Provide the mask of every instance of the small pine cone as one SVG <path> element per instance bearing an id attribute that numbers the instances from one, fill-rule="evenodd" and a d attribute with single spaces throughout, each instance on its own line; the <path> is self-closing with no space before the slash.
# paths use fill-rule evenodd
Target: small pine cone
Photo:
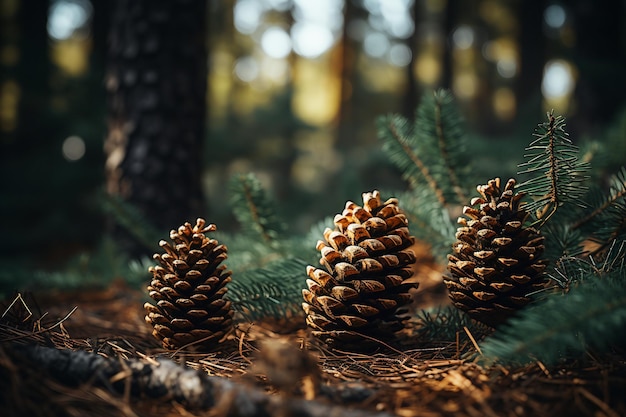
<path id="1" fill-rule="evenodd" d="M 145 303 L 144 307 L 147 313 L 145 320 L 154 327 L 153 335 L 160 340 L 165 348 L 174 350 L 192 343 L 194 349 L 210 349 L 223 339 L 232 327 L 234 313 L 230 302 L 222 297 L 227 291 L 226 284 L 231 281 L 231 272 L 226 270 L 226 266 L 220 265 L 227 257 L 227 248 L 216 240 L 207 238 L 204 233 L 216 230 L 215 224 L 206 225 L 205 219 L 199 218 L 194 226 L 187 222 L 176 230 L 171 230 L 170 235 L 173 245 L 163 239 L 158 243 L 166 252 L 152 256 L 160 265 L 148 268 L 154 277 L 147 288 L 154 303 Z"/>
<path id="2" fill-rule="evenodd" d="M 540 259 L 544 251 L 544 238 L 537 229 L 523 226 L 528 216 L 521 203 L 524 193 L 514 193 L 516 181 L 510 178 L 502 191 L 500 184 L 500 178 L 496 178 L 476 188 L 481 196 L 471 199 L 471 207 L 465 206 L 463 212 L 467 218 L 460 217 L 458 221 L 459 225 L 456 235 L 457 242 L 453 246 L 453 254 L 448 255 L 448 267 L 449 273 L 444 276 L 444 281 L 452 301 L 455 306 L 467 312 L 471 317 L 488 325 L 494 327 L 503 322 L 531 301 L 530 294 L 544 285 L 543 273 L 548 261 Z"/>
<path id="3" fill-rule="evenodd" d="M 303 289 L 303 308 L 307 316 L 305 321 L 313 330 L 313 334 L 328 343 L 353 348 L 366 348 L 370 338 L 362 338 L 359 334 L 378 339 L 389 339 L 397 331 L 403 328 L 405 308 L 412 300 L 409 290 L 417 287 L 417 283 L 408 282 L 414 273 L 410 267 L 416 260 L 414 253 L 408 249 L 416 240 L 409 234 L 407 217 L 399 210 L 397 198 L 381 202 L 379 191 L 363 194 L 363 208 L 348 200 L 343 212 L 334 217 L 335 230 L 327 228 L 324 232 L 325 241 L 318 241 L 317 248 L 321 253 L 320 263 L 324 269 L 307 266 L 307 289 Z"/>

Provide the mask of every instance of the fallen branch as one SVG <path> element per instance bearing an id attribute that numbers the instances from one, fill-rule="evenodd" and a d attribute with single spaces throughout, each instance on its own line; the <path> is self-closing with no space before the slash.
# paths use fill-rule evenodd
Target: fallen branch
<path id="1" fill-rule="evenodd" d="M 114 359 L 83 351 L 62 350 L 38 346 L 12 345 L 14 354 L 32 362 L 63 384 L 75 386 L 88 383 L 105 388 L 117 394 L 129 393 L 134 397 L 146 397 L 173 400 L 183 405 L 190 410 L 212 410 L 211 415 L 235 417 L 269 416 L 352 417 L 391 417 L 391 414 L 357 409 L 352 409 L 342 406 L 276 395 L 269 395 L 263 391 L 236 383 L 226 378 L 206 375 L 200 371 L 187 369 L 169 360 L 159 360 L 158 364 L 146 363 L 136 360 Z"/>

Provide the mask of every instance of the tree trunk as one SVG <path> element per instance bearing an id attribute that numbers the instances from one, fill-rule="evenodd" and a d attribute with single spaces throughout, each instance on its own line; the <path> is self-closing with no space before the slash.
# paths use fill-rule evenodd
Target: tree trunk
<path id="1" fill-rule="evenodd" d="M 415 63 L 417 58 L 419 37 L 417 26 L 418 26 L 418 22 L 420 6 L 415 2 L 412 7 L 412 16 L 415 27 L 413 33 L 407 40 L 407 45 L 410 51 L 411 55 L 410 61 L 406 68 L 406 74 L 407 80 L 406 93 L 404 97 L 404 116 L 412 120 L 419 102 L 419 94 L 417 81 L 415 75 Z"/>
<path id="2" fill-rule="evenodd" d="M 105 142 L 107 186 L 107 192 L 125 199 L 159 230 L 168 230 L 201 215 L 202 199 L 201 174 L 202 146 L 205 130 L 207 67 L 206 32 L 206 2 L 179 0 L 117 0 L 112 11 L 107 75 L 105 79 L 109 102 L 108 135 Z M 130 253 L 135 255 L 142 252 L 137 243 L 130 239 L 128 232 L 116 231 L 127 238 Z"/>
<path id="3" fill-rule="evenodd" d="M 352 145 L 350 138 L 353 131 L 353 119 L 352 104 L 354 92 L 354 76 L 356 53 L 356 48 L 348 33 L 348 28 L 357 13 L 355 3 L 351 0 L 345 2 L 343 17 L 343 29 L 340 47 L 340 55 L 338 59 L 338 70 L 340 79 L 339 110 L 337 116 L 337 137 L 336 144 L 339 149 L 346 149 Z"/>
<path id="4" fill-rule="evenodd" d="M 14 114 L 7 116 L 0 132 L 0 174 L 4 180 L 0 188 L 0 211 L 2 230 L 15 238 L 0 247 L 6 259 L 26 254 L 38 260 L 51 248 L 50 237 L 63 231 L 55 227 L 54 211 L 66 201 L 60 201 L 63 189 L 53 181 L 44 181 L 45 177 L 59 168 L 60 147 L 58 141 L 59 125 L 49 109 L 51 67 L 49 57 L 47 25 L 48 2 L 41 0 L 29 2 L 23 0 L 17 4 L 12 20 L 2 22 L 2 40 L 17 50 L 16 57 L 9 67 L 3 62 L 0 87 L 13 92 L 5 97 L 9 100 L 2 106 Z"/>
<path id="5" fill-rule="evenodd" d="M 546 55 L 544 34 L 541 29 L 543 24 L 543 12 L 546 6 L 544 0 L 525 2 L 519 6 L 521 32 L 520 33 L 520 70 L 518 78 L 516 95 L 519 105 L 524 106 L 523 112 L 526 108 L 533 111 L 532 117 L 541 117 L 540 112 L 534 113 L 540 108 L 541 98 L 541 85 Z"/>

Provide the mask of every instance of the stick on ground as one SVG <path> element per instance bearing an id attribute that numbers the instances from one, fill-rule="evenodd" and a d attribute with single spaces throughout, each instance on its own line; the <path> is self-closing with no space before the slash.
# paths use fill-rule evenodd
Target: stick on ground
<path id="1" fill-rule="evenodd" d="M 173 400 L 192 410 L 211 410 L 217 415 L 237 417 L 267 416 L 340 417 L 392 417 L 388 413 L 368 411 L 324 403 L 320 401 L 307 401 L 300 399 L 267 394 L 259 389 L 251 388 L 222 377 L 210 376 L 196 370 L 187 369 L 169 360 L 159 360 L 157 365 L 142 362 L 138 360 L 123 360 L 116 358 L 108 358 L 92 353 L 82 351 L 62 350 L 38 346 L 15 346 L 14 353 L 35 364 L 64 384 L 75 385 L 90 383 L 106 388 L 118 394 L 129 392 L 136 397 L 147 397 Z"/>

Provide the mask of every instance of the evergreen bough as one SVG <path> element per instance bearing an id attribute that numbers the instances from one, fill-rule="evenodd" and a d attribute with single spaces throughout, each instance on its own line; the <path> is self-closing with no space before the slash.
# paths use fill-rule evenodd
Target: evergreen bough
<path id="1" fill-rule="evenodd" d="M 536 289 L 525 295 L 536 302 L 518 311 L 517 315 L 496 329 L 494 335 L 486 339 L 482 350 L 488 359 L 523 362 L 533 358 L 551 361 L 581 352 L 588 348 L 607 349 L 625 341 L 615 335 L 626 326 L 626 306 L 622 295 L 626 280 L 623 254 L 626 231 L 626 169 L 622 168 L 608 180 L 608 187 L 590 184 L 593 173 L 587 159 L 568 137 L 564 118 L 549 111 L 546 123 L 541 123 L 534 133 L 535 139 L 529 144 L 518 174 L 526 179 L 517 188 L 525 196 L 522 207 L 528 213 L 527 226 L 534 226 L 545 238 L 545 250 L 541 258 L 549 265 L 543 274 L 555 285 Z M 458 179 L 467 177 L 460 174 L 459 167 L 470 168 L 457 153 L 445 153 L 449 149 L 465 149 L 458 127 L 458 115 L 446 92 L 438 92 L 424 96 L 413 122 L 396 115 L 382 117 L 377 125 L 384 149 L 409 182 L 412 199 L 404 197 L 407 216 L 411 221 L 411 232 L 417 237 L 433 244 L 434 253 L 441 259 L 449 249 L 454 239 L 445 244 L 453 218 L 469 193 Z M 474 155 L 473 149 L 467 149 L 467 155 Z M 589 267 L 601 263 L 603 268 Z M 452 326 L 456 321 L 444 321 Z M 454 146 L 440 146 L 441 142 Z"/>

